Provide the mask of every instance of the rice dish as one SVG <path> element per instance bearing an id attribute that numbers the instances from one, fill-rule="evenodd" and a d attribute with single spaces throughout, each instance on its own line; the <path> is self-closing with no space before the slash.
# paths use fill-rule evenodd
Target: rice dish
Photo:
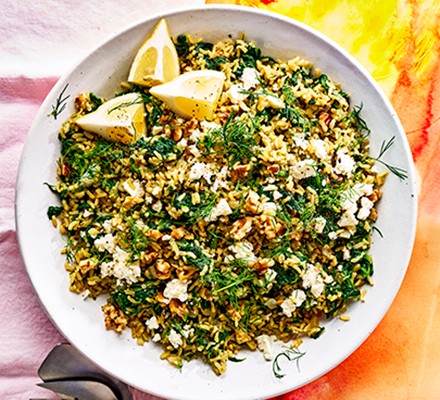
<path id="1" fill-rule="evenodd" d="M 369 254 L 370 238 L 385 175 L 374 166 L 376 160 L 369 155 L 368 128 L 360 115 L 362 107 L 350 106 L 349 94 L 306 60 L 298 58 L 282 62 L 267 56 L 245 38 L 228 38 L 213 45 L 181 34 L 175 42 L 182 71 L 209 69 L 223 71 L 227 77 L 213 121 L 180 118 L 140 86 L 122 83 L 121 93 L 139 92 L 145 105 L 148 135 L 129 145 L 107 141 L 80 128 L 74 121 L 95 109 L 105 101 L 92 92 L 79 94 L 75 101 L 76 111 L 60 130 L 61 152 L 57 167 L 57 182 L 49 187 L 60 197 L 60 204 L 49 208 L 48 215 L 66 238 L 66 268 L 70 278 L 70 289 L 89 300 L 102 295 L 109 299 L 103 309 L 105 327 L 119 333 L 128 327 L 139 344 L 151 341 L 163 346 L 162 358 L 179 368 L 186 361 L 201 357 L 218 374 L 225 373 L 228 361 L 238 361 L 237 354 L 241 349 L 260 350 L 268 361 L 273 359 L 272 345 L 275 340 L 297 349 L 303 337 L 317 338 L 324 332 L 320 320 L 339 316 L 344 320 L 349 302 L 364 300 L 366 284 L 372 284 L 373 262 Z"/>

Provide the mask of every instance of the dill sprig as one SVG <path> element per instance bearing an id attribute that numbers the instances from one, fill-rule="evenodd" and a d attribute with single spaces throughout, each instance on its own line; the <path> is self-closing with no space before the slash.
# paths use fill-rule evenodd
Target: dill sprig
<path id="1" fill-rule="evenodd" d="M 383 141 L 380 148 L 379 155 L 373 159 L 378 162 L 385 166 L 390 172 L 397 176 L 400 180 L 404 181 L 408 178 L 408 174 L 406 170 L 400 167 L 394 166 L 386 162 L 381 159 L 388 150 L 393 146 L 395 138 L 395 136 L 393 136 L 387 141 Z"/>
<path id="2" fill-rule="evenodd" d="M 277 379 L 281 379 L 286 375 L 282 373 L 282 369 L 279 363 L 280 359 L 280 358 L 284 357 L 285 358 L 289 361 L 295 361 L 297 366 L 298 372 L 300 372 L 299 361 L 306 353 L 301 351 L 297 349 L 292 349 L 288 348 L 278 354 L 277 355 L 274 359 L 272 365 L 272 369 L 274 374 Z"/>
<path id="3" fill-rule="evenodd" d="M 230 167 L 234 166 L 237 163 L 246 164 L 256 157 L 259 149 L 256 142 L 255 133 L 258 129 L 258 121 L 253 119 L 247 122 L 235 118 L 233 113 L 221 129 L 213 129 L 199 142 L 204 148 L 206 154 L 217 154 L 225 157 Z"/>
<path id="4" fill-rule="evenodd" d="M 52 111 L 46 116 L 53 116 L 56 121 L 57 118 L 65 108 L 67 104 L 66 102 L 70 95 L 65 95 L 65 91 L 66 91 L 69 85 L 68 82 L 64 87 L 63 89 L 57 97 L 55 105 L 52 105 Z"/>

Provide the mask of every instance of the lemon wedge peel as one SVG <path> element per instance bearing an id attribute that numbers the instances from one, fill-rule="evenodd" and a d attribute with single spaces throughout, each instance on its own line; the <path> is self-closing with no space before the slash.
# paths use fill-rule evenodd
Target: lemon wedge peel
<path id="1" fill-rule="evenodd" d="M 195 118 L 199 120 L 212 120 L 223 89 L 223 85 L 226 78 L 224 72 L 209 70 L 198 70 L 184 73 L 169 82 L 150 88 L 150 94 L 163 101 L 172 111 L 185 118 Z"/>
<path id="2" fill-rule="evenodd" d="M 137 93 L 130 93 L 125 95 L 119 96 L 105 102 L 94 111 L 90 113 L 80 117 L 75 121 L 78 126 L 85 130 L 99 135 L 107 140 L 127 144 L 134 143 L 146 134 L 145 107 L 141 95 Z"/>
<path id="3" fill-rule="evenodd" d="M 180 74 L 179 58 L 174 44 L 170 36 L 168 25 L 165 19 L 161 19 L 155 26 L 150 34 L 139 49 L 131 66 L 128 77 L 128 82 L 143 86 L 152 86 L 170 81 Z"/>

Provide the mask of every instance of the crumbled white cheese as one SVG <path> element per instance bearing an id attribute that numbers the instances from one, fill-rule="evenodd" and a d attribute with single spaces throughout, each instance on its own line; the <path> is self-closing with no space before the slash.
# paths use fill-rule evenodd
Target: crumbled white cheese
<path id="1" fill-rule="evenodd" d="M 161 339 L 161 337 L 159 333 L 157 333 L 152 337 L 152 341 L 155 342 L 155 343 L 160 341 Z"/>
<path id="2" fill-rule="evenodd" d="M 177 147 L 181 150 L 183 150 L 187 147 L 188 143 L 186 139 L 184 138 L 183 138 L 177 143 Z"/>
<path id="3" fill-rule="evenodd" d="M 225 188 L 227 185 L 227 180 L 226 180 L 228 172 L 228 168 L 229 167 L 225 166 L 215 175 L 215 180 L 211 187 L 211 191 L 215 193 L 217 192 L 219 188 Z"/>
<path id="4" fill-rule="evenodd" d="M 285 106 L 284 102 L 279 98 L 277 96 L 267 95 L 266 98 L 267 102 L 269 106 L 275 109 L 283 109 Z"/>
<path id="5" fill-rule="evenodd" d="M 358 222 L 353 212 L 351 211 L 345 211 L 337 223 L 338 226 L 343 227 L 347 227 L 356 225 Z"/>
<path id="6" fill-rule="evenodd" d="M 164 297 L 170 300 L 173 299 L 177 299 L 181 301 L 181 302 L 185 302 L 188 298 L 187 287 L 188 289 L 188 283 L 187 281 L 183 281 L 183 282 L 178 279 L 174 279 L 170 281 L 169 281 L 166 286 L 163 293 Z"/>
<path id="7" fill-rule="evenodd" d="M 121 285 L 123 280 L 130 284 L 135 283 L 141 274 L 141 270 L 138 264 L 125 265 L 125 263 L 117 262 L 105 262 L 107 263 L 102 263 L 100 267 L 101 271 L 101 277 L 104 278 L 107 276 L 111 276 L 117 279 L 116 285 Z"/>
<path id="8" fill-rule="evenodd" d="M 302 290 L 298 289 L 292 290 L 292 294 L 281 303 L 281 307 L 283 311 L 283 312 L 286 316 L 291 317 L 296 308 L 301 306 L 303 302 L 304 302 L 306 298 L 306 294 Z"/>
<path id="9" fill-rule="evenodd" d="M 160 200 L 158 201 L 151 206 L 151 209 L 156 212 L 159 213 L 162 209 L 162 203 Z"/>
<path id="10" fill-rule="evenodd" d="M 373 185 L 371 184 L 358 183 L 353 186 L 343 191 L 340 196 L 341 202 L 341 206 L 344 210 L 349 211 L 354 214 L 355 214 L 358 208 L 357 201 L 363 196 L 370 196 L 373 192 Z"/>
<path id="11" fill-rule="evenodd" d="M 362 197 L 361 200 L 361 207 L 358 212 L 357 217 L 361 220 L 368 218 L 374 205 L 374 203 L 366 197 Z"/>
<path id="12" fill-rule="evenodd" d="M 327 159 L 328 155 L 327 151 L 325 147 L 325 143 L 323 140 L 319 139 L 313 139 L 310 141 L 315 154 L 319 159 L 323 160 Z"/>
<path id="13" fill-rule="evenodd" d="M 294 143 L 295 141 L 295 146 L 301 148 L 302 150 L 306 150 L 309 144 L 309 142 L 303 137 L 305 136 L 296 135 L 293 137 Z"/>
<path id="14" fill-rule="evenodd" d="M 151 130 L 152 135 L 157 135 L 159 134 L 163 131 L 163 127 L 161 126 L 153 126 Z"/>
<path id="15" fill-rule="evenodd" d="M 308 268 L 302 277 L 303 285 L 304 288 L 310 288 L 311 292 L 315 298 L 318 298 L 322 293 L 324 289 L 324 283 L 323 278 L 320 273 L 318 268 L 312 264 L 308 264 Z"/>
<path id="16" fill-rule="evenodd" d="M 254 253 L 254 249 L 252 243 L 249 242 L 245 240 L 242 241 L 228 247 L 229 250 L 235 254 L 235 258 L 245 260 L 250 262 L 256 260 L 256 257 Z"/>
<path id="17" fill-rule="evenodd" d="M 329 232 L 328 236 L 330 240 L 334 240 L 337 239 L 338 235 L 337 232 Z"/>
<path id="18" fill-rule="evenodd" d="M 171 235 L 166 234 L 162 236 L 162 240 L 165 241 L 170 241 L 172 237 L 171 236 Z"/>
<path id="19" fill-rule="evenodd" d="M 128 194 L 133 197 L 136 198 L 142 197 L 145 193 L 145 192 L 140 181 L 138 180 L 128 180 L 123 183 L 123 187 Z"/>
<path id="20" fill-rule="evenodd" d="M 270 268 L 268 268 L 264 275 L 265 277 L 266 282 L 270 282 L 274 281 L 277 275 L 277 272 L 274 270 Z"/>
<path id="21" fill-rule="evenodd" d="M 355 166 L 355 162 L 351 156 L 347 154 L 348 149 L 345 148 L 338 150 L 336 154 L 336 164 L 334 168 L 334 172 L 338 174 L 349 176 L 351 176 Z"/>
<path id="22" fill-rule="evenodd" d="M 112 225 L 112 219 L 106 219 L 102 224 L 102 226 L 105 232 L 107 233 L 111 233 L 113 228 Z"/>
<path id="23" fill-rule="evenodd" d="M 156 316 L 153 316 L 146 322 L 146 326 L 150 329 L 154 330 L 159 328 L 159 324 L 158 324 Z"/>
<path id="24" fill-rule="evenodd" d="M 198 149 L 196 145 L 190 145 L 189 147 L 188 145 L 189 152 L 197 159 L 201 157 L 201 153 L 199 149 Z"/>
<path id="25" fill-rule="evenodd" d="M 183 328 L 182 333 L 185 338 L 189 338 L 190 336 L 194 334 L 195 330 L 189 325 L 185 325 Z"/>
<path id="26" fill-rule="evenodd" d="M 177 349 L 179 347 L 183 345 L 183 341 L 182 337 L 178 332 L 173 329 L 171 329 L 169 334 L 168 339 L 170 343 L 173 347 Z"/>
<path id="27" fill-rule="evenodd" d="M 221 199 L 213 208 L 210 215 L 205 219 L 208 221 L 215 221 L 218 217 L 225 216 L 226 216 L 232 213 L 232 210 L 229 205 L 226 199 Z"/>
<path id="28" fill-rule="evenodd" d="M 211 130 L 218 129 L 222 129 L 221 125 L 218 124 L 214 122 L 208 121 L 205 120 L 205 121 L 200 122 L 200 126 L 203 128 L 204 132 L 208 132 Z"/>
<path id="29" fill-rule="evenodd" d="M 154 200 L 153 197 L 148 194 L 146 195 L 145 196 L 145 202 L 146 204 L 150 204 L 153 203 Z"/>
<path id="30" fill-rule="evenodd" d="M 273 199 L 276 201 L 282 198 L 284 196 L 277 190 L 276 189 L 273 193 Z"/>
<path id="31" fill-rule="evenodd" d="M 105 234 L 105 235 L 98 238 L 94 240 L 94 244 L 96 248 L 97 248 L 99 252 L 103 252 L 107 250 L 109 253 L 113 253 L 115 249 L 116 244 L 115 243 L 115 237 L 110 233 Z"/>
<path id="32" fill-rule="evenodd" d="M 92 211 L 91 213 L 87 208 L 85 211 L 84 209 L 83 216 L 84 218 L 88 218 L 88 217 L 93 215 Z"/>
<path id="33" fill-rule="evenodd" d="M 114 263 L 113 266 L 113 276 L 117 279 L 118 285 L 124 279 L 128 284 L 137 282 L 137 278 L 139 278 L 141 274 L 139 263 L 127 264 L 129 258 L 129 254 L 117 246 L 113 256 Z"/>
<path id="34" fill-rule="evenodd" d="M 227 97 L 228 96 L 232 103 L 237 104 L 242 101 L 246 99 L 248 95 L 243 91 L 245 91 L 244 86 L 240 83 L 231 86 L 226 93 Z"/>
<path id="35" fill-rule="evenodd" d="M 295 179 L 299 180 L 315 176 L 316 174 L 314 162 L 312 159 L 306 159 L 301 161 L 300 161 L 293 165 L 290 169 L 292 174 Z"/>
<path id="36" fill-rule="evenodd" d="M 317 216 L 312 222 L 312 224 L 313 228 L 316 233 L 322 233 L 324 230 L 327 221 L 324 217 L 320 216 Z"/>
<path id="37" fill-rule="evenodd" d="M 198 180 L 199 180 L 203 177 L 206 181 L 207 183 L 211 184 L 211 179 L 214 174 L 215 176 L 215 172 L 211 169 L 210 165 L 202 162 L 195 162 L 191 167 L 189 173 L 189 179 L 193 181 Z"/>
<path id="38" fill-rule="evenodd" d="M 259 81 L 258 76 L 259 76 L 258 72 L 255 68 L 245 67 L 243 71 L 242 75 L 240 79 L 243 83 L 243 85 L 244 89 L 249 90 L 249 89 L 253 88 L 259 84 Z"/>
<path id="39" fill-rule="evenodd" d="M 271 337 L 265 334 L 256 337 L 257 345 L 258 349 L 262 352 L 265 359 L 265 360 L 269 361 L 273 359 L 273 354 L 274 350 L 273 341 Z"/>
<path id="40" fill-rule="evenodd" d="M 275 203 L 273 202 L 265 202 L 262 204 L 263 212 L 264 214 L 269 215 L 275 215 L 277 210 L 277 207 Z"/>

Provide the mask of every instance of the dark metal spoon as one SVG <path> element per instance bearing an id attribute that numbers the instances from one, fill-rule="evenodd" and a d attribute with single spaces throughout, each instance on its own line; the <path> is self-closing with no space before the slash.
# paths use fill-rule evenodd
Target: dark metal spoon
<path id="1" fill-rule="evenodd" d="M 91 380 L 96 382 L 100 382 L 108 386 L 116 395 L 115 399 L 120 400 L 132 400 L 132 396 L 127 385 L 103 371 L 87 358 L 69 344 L 60 344 L 54 347 L 43 362 L 38 371 L 39 376 L 45 383 L 49 382 L 67 380 Z"/>

